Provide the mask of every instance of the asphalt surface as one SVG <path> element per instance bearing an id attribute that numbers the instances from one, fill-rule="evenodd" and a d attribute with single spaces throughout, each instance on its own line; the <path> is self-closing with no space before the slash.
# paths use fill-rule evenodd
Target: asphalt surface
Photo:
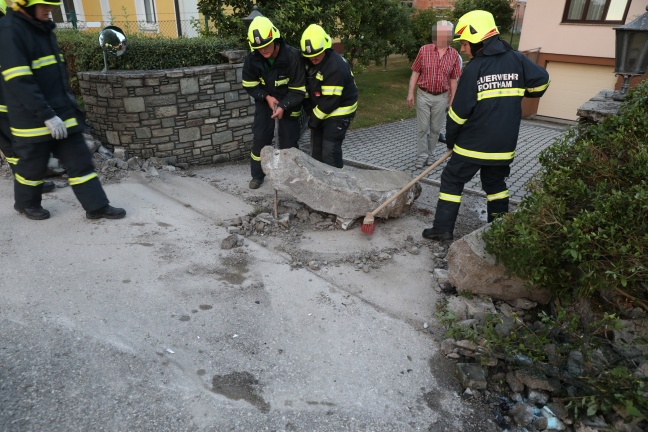
<path id="1" fill-rule="evenodd" d="M 249 163 L 192 168 L 192 176 L 161 171 L 157 178 L 135 173 L 104 186 L 113 205 L 126 208 L 128 216 L 120 220 L 88 220 L 68 186 L 44 196 L 43 206 L 51 212 L 50 220 L 31 221 L 13 210 L 12 180 L 5 166 L 0 173 L 0 263 L 0 432 L 137 431 L 290 431 L 319 432 L 496 431 L 491 411 L 460 397 L 462 390 L 454 376 L 454 365 L 437 351 L 443 335 L 436 323 L 436 306 L 441 294 L 433 272 L 440 246 L 419 237 L 427 217 L 417 212 L 378 224 L 372 237 L 358 230 L 293 229 L 283 235 L 246 237 L 242 246 L 223 250 L 220 243 L 229 235 L 225 221 L 272 206 L 273 188 L 269 181 L 257 190 L 248 190 Z M 320 269 L 291 266 L 294 259 L 318 261 Z M 434 188 L 426 185 L 420 201 L 433 202 Z M 465 209 L 475 221 L 479 215 L 467 201 Z M 368 274 L 355 262 L 366 258 Z M 418 247 L 416 255 L 406 251 L 406 245 Z M 279 194 L 281 204 L 290 199 Z"/>

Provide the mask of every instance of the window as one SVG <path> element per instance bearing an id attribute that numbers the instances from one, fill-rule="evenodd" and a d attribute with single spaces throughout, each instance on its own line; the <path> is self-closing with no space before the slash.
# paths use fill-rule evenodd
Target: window
<path id="1" fill-rule="evenodd" d="M 567 0 L 562 22 L 571 23 L 611 24 L 623 24 L 626 18 L 630 4 L 630 0 Z"/>
<path id="2" fill-rule="evenodd" d="M 77 19 L 75 7 L 73 0 L 63 0 L 60 8 L 53 7 L 52 12 L 52 17 L 53 21 L 58 23 L 69 22 L 75 22 Z"/>
<path id="3" fill-rule="evenodd" d="M 155 5 L 153 1 L 154 0 L 144 0 L 144 6 L 146 21 L 147 23 L 152 24 L 157 22 L 155 10 Z"/>

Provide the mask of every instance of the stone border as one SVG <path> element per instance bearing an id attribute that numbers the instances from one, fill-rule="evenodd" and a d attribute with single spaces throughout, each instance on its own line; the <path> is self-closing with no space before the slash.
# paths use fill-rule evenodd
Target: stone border
<path id="1" fill-rule="evenodd" d="M 93 135 L 109 148 L 122 147 L 128 151 L 129 157 L 138 156 L 143 158 L 176 156 L 178 161 L 194 164 L 209 164 L 245 158 L 251 146 L 254 103 L 241 85 L 242 63 L 162 70 L 134 71 L 80 72 L 78 76 L 87 116 Z"/>

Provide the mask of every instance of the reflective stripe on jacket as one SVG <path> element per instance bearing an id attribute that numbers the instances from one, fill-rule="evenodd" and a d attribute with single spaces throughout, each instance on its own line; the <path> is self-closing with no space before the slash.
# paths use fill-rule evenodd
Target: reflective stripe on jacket
<path id="1" fill-rule="evenodd" d="M 354 115 L 357 108 L 358 92 L 350 66 L 346 60 L 332 49 L 327 49 L 325 56 L 319 64 L 313 65 L 306 59 L 307 69 L 308 104 L 311 110 L 310 126 L 317 127 L 321 121 L 331 117 L 345 117 Z"/>
<path id="2" fill-rule="evenodd" d="M 523 97 L 541 97 L 549 85 L 549 75 L 545 69 L 537 65 L 496 36 L 484 41 L 484 46 L 467 65 L 462 73 L 452 105 L 448 113 L 446 127 L 446 141 L 454 146 L 454 156 L 466 158 L 474 163 L 494 165 L 506 165 L 512 162 L 515 152 L 521 119 L 521 102 Z"/>

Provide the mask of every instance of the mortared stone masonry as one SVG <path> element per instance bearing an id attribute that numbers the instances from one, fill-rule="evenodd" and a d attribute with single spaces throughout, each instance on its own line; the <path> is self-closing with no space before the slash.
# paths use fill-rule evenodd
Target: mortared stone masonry
<path id="1" fill-rule="evenodd" d="M 143 158 L 176 156 L 178 161 L 193 164 L 208 164 L 231 161 L 246 158 L 251 146 L 254 104 L 241 84 L 242 63 L 161 70 L 133 71 L 82 72 L 78 74 L 87 116 L 93 135 L 109 148 L 122 147 L 128 151 L 129 157 L 138 156 Z"/>

